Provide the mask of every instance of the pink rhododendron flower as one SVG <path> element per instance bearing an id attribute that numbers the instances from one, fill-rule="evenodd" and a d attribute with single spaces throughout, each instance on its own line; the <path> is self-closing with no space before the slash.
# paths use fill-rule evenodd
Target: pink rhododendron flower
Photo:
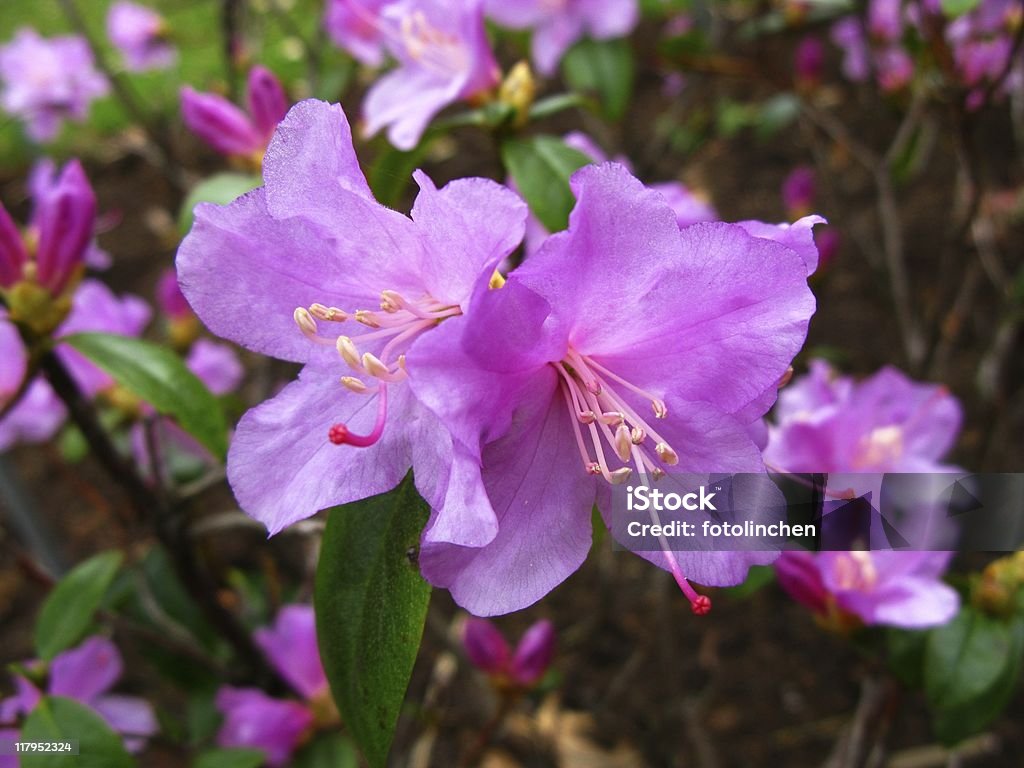
<path id="1" fill-rule="evenodd" d="M 92 100 L 107 94 L 109 87 L 106 79 L 95 67 L 93 56 L 85 39 L 78 36 L 41 37 L 30 27 L 18 31 L 12 41 L 0 47 L 0 80 L 4 84 L 0 96 L 0 107 L 24 121 L 29 138 L 40 143 L 55 139 L 65 119 L 80 122 L 86 120 Z"/>
<path id="2" fill-rule="evenodd" d="M 179 250 L 177 264 L 182 290 L 201 319 L 215 333 L 258 352 L 306 364 L 299 377 L 273 399 L 249 411 L 238 425 L 228 457 L 228 477 L 241 507 L 275 532 L 324 508 L 382 493 L 397 485 L 413 465 L 419 491 L 431 504 L 476 507 L 461 497 L 476 492 L 479 476 L 454 458 L 451 440 L 439 420 L 417 401 L 407 383 L 419 375 L 408 361 L 410 351 L 466 309 L 476 283 L 489 280 L 497 265 L 519 245 L 526 209 L 514 194 L 487 179 L 460 179 L 439 190 L 421 172 L 414 176 L 421 187 L 410 218 L 382 206 L 372 197 L 353 150 L 349 126 L 340 106 L 307 100 L 294 107 L 273 138 L 264 162 L 264 185 L 227 206 L 197 205 L 195 224 Z M 466 542 L 480 542 L 494 531 L 466 525 Z M 246 308 L 259 306 L 260 323 L 251 322 Z"/>
<path id="3" fill-rule="evenodd" d="M 552 74 L 566 51 L 578 40 L 585 36 L 600 40 L 627 36 L 633 29 L 639 20 L 639 6 L 635 0 L 487 0 L 487 15 L 500 25 L 515 29 L 533 29 L 532 59 L 539 72 L 545 75 Z"/>
<path id="4" fill-rule="evenodd" d="M 780 585 L 795 599 L 840 628 L 847 626 L 849 616 L 866 625 L 884 625 L 916 629 L 945 624 L 956 614 L 960 602 L 957 592 L 940 580 L 951 558 L 948 552 L 853 551 L 849 552 L 784 552 L 774 565 Z"/>
<path id="5" fill-rule="evenodd" d="M 267 763 L 272 766 L 285 766 L 296 748 L 306 739 L 317 722 L 317 711 L 332 711 L 327 679 L 321 664 L 317 643 L 314 610 L 308 605 L 287 605 L 279 611 L 273 626 L 258 630 L 255 635 L 256 642 L 274 668 L 300 697 L 302 701 L 273 698 L 257 689 L 241 689 L 225 686 L 217 694 L 216 705 L 226 719 L 216 737 L 219 746 L 262 749 L 267 756 Z"/>
<path id="6" fill-rule="evenodd" d="M 926 473 L 952 471 L 956 468 L 943 462 L 942 457 L 952 448 L 960 428 L 962 413 L 957 400 L 941 385 L 914 383 L 898 370 L 888 367 L 860 382 L 838 375 L 825 361 L 817 360 L 811 363 L 809 374 L 797 379 L 781 391 L 765 454 L 766 461 L 785 472 L 903 472 Z"/>
<path id="7" fill-rule="evenodd" d="M 440 110 L 456 101 L 470 99 L 496 85 L 501 74 L 488 41 L 484 24 L 481 0 L 399 0 L 388 4 L 380 12 L 380 23 L 387 49 L 398 62 L 398 67 L 376 81 L 367 94 L 363 107 L 366 135 L 371 136 L 386 127 L 389 141 L 399 149 L 408 150 L 415 147 L 427 126 Z"/>
<path id="8" fill-rule="evenodd" d="M 663 196 L 645 188 L 619 164 L 581 168 L 571 179 L 577 201 L 566 232 L 554 234 L 495 291 L 481 284 L 466 316 L 444 323 L 408 352 L 408 366 L 424 373 L 409 379 L 415 394 L 443 421 L 461 451 L 468 452 L 481 472 L 489 509 L 436 508 L 422 537 L 419 564 L 428 581 L 449 589 L 457 602 L 475 615 L 493 615 L 520 609 L 538 600 L 580 566 L 589 551 L 592 509 L 607 513 L 611 484 L 680 472 L 763 472 L 760 452 L 746 430 L 774 401 L 777 385 L 802 343 L 814 305 L 803 257 L 779 243 L 749 235 L 741 226 L 705 222 L 680 229 Z M 665 552 L 652 553 L 649 559 L 671 572 L 699 614 L 709 609 L 708 598 L 697 595 L 686 579 L 711 584 L 738 583 L 761 554 Z M 467 544 L 465 531 L 471 526 L 494 534 Z"/>
<path id="9" fill-rule="evenodd" d="M 288 108 L 288 101 L 280 82 L 271 71 L 260 65 L 250 71 L 247 83 L 247 113 L 220 95 L 197 92 L 187 85 L 181 90 L 181 105 L 184 122 L 191 131 L 216 151 L 226 155 L 249 157 L 258 157 L 262 155 L 277 125 L 284 117 Z"/>
<path id="10" fill-rule="evenodd" d="M 113 44 L 121 53 L 124 59 L 126 70 L 137 72 L 166 68 L 174 64 L 177 59 L 177 49 L 169 42 L 167 24 L 161 15 L 150 8 L 125 0 L 119 0 L 110 7 L 107 17 L 107 34 Z"/>
<path id="11" fill-rule="evenodd" d="M 837 375 L 826 362 L 818 360 L 811 362 L 811 371 L 781 391 L 776 411 L 776 425 L 769 428 L 769 442 L 764 454 L 768 464 L 787 472 L 870 473 L 893 472 L 927 473 L 956 471 L 956 467 L 941 461 L 955 441 L 962 419 L 959 403 L 941 386 L 915 383 L 894 368 L 886 368 L 861 382 Z M 911 628 L 946 623 L 956 612 L 959 602 L 956 592 L 940 581 L 951 553 L 869 551 L 865 552 L 785 552 L 775 564 L 780 583 L 795 598 L 818 613 L 840 621 L 849 614 L 866 624 L 886 624 Z M 857 484 L 857 476 L 839 475 L 838 485 Z"/>
<path id="12" fill-rule="evenodd" d="M 95 636 L 87 639 L 78 646 L 57 655 L 48 667 L 46 694 L 73 699 L 95 711 L 115 731 L 123 735 L 127 749 L 138 751 L 144 747 L 146 740 L 159 731 L 155 714 L 149 703 L 137 697 L 110 693 L 123 673 L 123 660 L 116 646 L 106 638 Z M 15 676 L 16 692 L 14 696 L 0 702 L 0 726 L 11 726 L 34 710 L 44 693 L 24 677 Z M 17 768 L 17 759 L 0 758 L 0 768 Z M 35 666 L 39 662 L 29 662 L 27 666 Z M 8 729 L 7 733 L 16 735 L 16 731 Z"/>
<path id="13" fill-rule="evenodd" d="M 800 41 L 794 55 L 794 70 L 797 82 L 802 87 L 807 88 L 815 86 L 820 82 L 825 61 L 825 48 L 820 39 L 814 36 L 807 36 Z"/>
<path id="14" fill-rule="evenodd" d="M 325 28 L 332 41 L 363 64 L 374 67 L 380 66 L 384 61 L 386 49 L 380 10 L 392 0 L 327 0 L 324 19 Z"/>

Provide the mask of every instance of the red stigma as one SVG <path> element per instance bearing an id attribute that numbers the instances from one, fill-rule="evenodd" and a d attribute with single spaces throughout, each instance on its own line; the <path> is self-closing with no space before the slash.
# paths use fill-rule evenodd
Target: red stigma
<path id="1" fill-rule="evenodd" d="M 348 433 L 347 427 L 341 423 L 337 423 L 330 427 L 328 434 L 328 438 L 331 443 L 335 445 L 342 445 L 347 441 Z"/>
<path id="2" fill-rule="evenodd" d="M 701 616 L 707 615 L 711 610 L 711 601 L 709 597 L 705 595 L 698 595 L 695 599 L 691 601 L 691 609 L 694 615 Z"/>

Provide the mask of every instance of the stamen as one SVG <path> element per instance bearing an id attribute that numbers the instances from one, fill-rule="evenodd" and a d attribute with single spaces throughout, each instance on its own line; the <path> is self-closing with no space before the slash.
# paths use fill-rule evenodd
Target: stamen
<path id="1" fill-rule="evenodd" d="M 628 467 L 624 467 L 613 471 L 609 472 L 609 481 L 614 485 L 620 485 L 626 482 L 632 474 L 632 469 Z"/>
<path id="2" fill-rule="evenodd" d="M 654 399 L 652 402 L 652 409 L 656 419 L 665 419 L 668 414 L 667 408 L 664 402 L 659 399 Z"/>
<path id="3" fill-rule="evenodd" d="M 610 411 L 601 413 L 601 418 L 602 422 L 610 426 L 616 426 L 621 425 L 625 417 L 623 413 L 616 411 Z M 601 393 L 593 393 L 596 395 Z"/>
<path id="4" fill-rule="evenodd" d="M 362 355 L 362 367 L 372 376 L 383 379 L 389 376 L 390 372 L 388 368 L 381 360 L 371 353 L 367 352 Z"/>
<path id="5" fill-rule="evenodd" d="M 381 310 L 388 313 L 395 313 L 406 306 L 405 300 L 400 294 L 395 291 L 389 290 L 385 290 L 381 292 L 380 307 Z"/>
<path id="6" fill-rule="evenodd" d="M 577 416 L 578 420 L 584 424 L 590 424 L 594 423 L 597 418 L 596 414 L 593 411 L 588 410 L 580 412 L 577 412 Z"/>
<path id="7" fill-rule="evenodd" d="M 639 427 L 634 427 L 631 431 L 631 442 L 635 445 L 640 445 L 646 440 L 646 431 Z"/>
<path id="8" fill-rule="evenodd" d="M 303 307 L 299 307 L 294 310 L 293 318 L 300 331 L 309 338 L 316 340 L 318 337 L 318 328 L 315 321 L 309 311 Z"/>
<path id="9" fill-rule="evenodd" d="M 624 462 L 629 461 L 633 446 L 632 438 L 630 429 L 625 424 L 620 423 L 615 432 L 614 443 L 619 458 Z"/>
<path id="10" fill-rule="evenodd" d="M 380 328 L 381 324 L 376 315 L 372 311 L 366 310 L 357 310 L 355 314 L 355 319 L 362 324 L 372 328 Z"/>
<path id="11" fill-rule="evenodd" d="M 343 376 L 341 379 L 341 384 L 351 391 L 360 394 L 364 394 L 369 391 L 369 387 L 364 382 L 357 378 L 350 376 Z"/>
<path id="12" fill-rule="evenodd" d="M 655 447 L 655 451 L 662 462 L 671 466 L 678 464 L 678 455 L 666 442 L 659 442 Z"/>
<path id="13" fill-rule="evenodd" d="M 329 322 L 343 322 L 348 319 L 347 313 L 335 307 L 328 307 L 319 303 L 315 303 L 309 306 L 309 313 L 317 319 Z"/>
<path id="14" fill-rule="evenodd" d="M 350 337 L 346 336 L 339 336 L 336 341 L 336 347 L 341 356 L 348 365 L 354 370 L 358 372 L 364 372 L 358 349 Z"/>

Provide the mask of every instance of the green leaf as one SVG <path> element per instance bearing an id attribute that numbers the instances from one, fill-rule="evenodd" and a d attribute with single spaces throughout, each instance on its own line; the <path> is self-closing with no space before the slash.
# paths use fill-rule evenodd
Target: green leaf
<path id="1" fill-rule="evenodd" d="M 979 4 L 981 0 L 941 0 L 941 8 L 944 14 L 950 18 L 956 18 L 965 14 L 975 9 Z"/>
<path id="2" fill-rule="evenodd" d="M 378 156 L 369 173 L 369 184 L 377 200 L 388 207 L 396 207 L 401 203 L 403 195 L 411 180 L 412 173 L 419 165 L 426 154 L 432 137 L 427 134 L 413 150 L 402 151 L 387 145 Z"/>
<path id="3" fill-rule="evenodd" d="M 242 195 L 262 185 L 263 181 L 260 175 L 223 172 L 204 179 L 191 190 L 182 205 L 178 216 L 180 230 L 184 235 L 191 229 L 194 218 L 194 207 L 201 202 L 208 202 L 224 205 L 230 203 Z"/>
<path id="4" fill-rule="evenodd" d="M 895 676 L 905 685 L 911 688 L 919 689 L 923 686 L 924 661 L 929 635 L 928 631 L 918 631 L 890 628 L 885 633 L 888 666 Z"/>
<path id="5" fill-rule="evenodd" d="M 260 768 L 266 760 L 266 755 L 262 750 L 254 749 L 213 749 L 205 752 L 198 756 L 192 768 Z"/>
<path id="6" fill-rule="evenodd" d="M 338 733 L 334 733 L 321 736 L 315 739 L 301 750 L 293 759 L 291 768 L 358 768 L 359 763 L 357 751 L 349 739 Z"/>
<path id="7" fill-rule="evenodd" d="M 569 178 L 579 168 L 593 162 L 587 155 L 566 145 L 562 140 L 551 136 L 539 135 L 525 138 L 512 138 L 502 143 L 502 160 L 533 213 L 550 232 L 560 231 L 567 226 L 569 213 L 575 204 L 575 198 L 569 185 Z"/>
<path id="8" fill-rule="evenodd" d="M 59 653 L 78 643 L 90 627 L 93 618 L 122 563 L 123 555 L 117 551 L 108 551 L 96 555 L 78 565 L 63 577 L 47 597 L 42 607 L 35 629 L 34 641 L 36 653 L 43 660 L 51 660 Z"/>
<path id="9" fill-rule="evenodd" d="M 420 532 L 428 517 L 429 507 L 417 494 L 410 474 L 394 491 L 331 510 L 323 539 L 316 579 L 315 600 L 319 648 L 335 702 L 344 722 L 372 767 L 384 766 L 420 643 L 431 589 L 410 562 L 409 554 L 418 544 Z"/>
<path id="10" fill-rule="evenodd" d="M 600 41 L 585 39 L 571 48 L 562 61 L 563 74 L 567 83 L 576 91 L 596 94 L 600 100 L 607 118 L 614 121 L 620 120 L 625 116 L 632 95 L 635 67 L 632 49 L 627 38 Z"/>
<path id="11" fill-rule="evenodd" d="M 117 335 L 97 333 L 80 333 L 61 339 L 108 373 L 120 384 L 150 404 L 161 414 L 174 417 L 181 427 L 195 438 L 217 458 L 223 459 L 227 450 L 227 427 L 222 409 L 218 401 L 205 386 L 187 367 L 182 359 L 169 350 L 146 341 Z"/>
<path id="12" fill-rule="evenodd" d="M 55 752 L 23 753 L 20 757 L 22 768 L 130 768 L 137 764 L 125 749 L 121 737 L 112 731 L 102 718 L 91 710 L 75 701 L 58 697 L 44 697 L 28 717 L 20 733 L 20 740 L 40 742 L 77 740 L 79 744 L 79 755 Z"/>
<path id="13" fill-rule="evenodd" d="M 968 606 L 963 609 L 951 623 L 931 631 L 925 653 L 924 679 L 926 696 L 933 713 L 933 725 L 940 740 L 947 745 L 955 744 L 985 728 L 1004 708 L 1014 692 L 1024 653 L 1024 621 L 1009 623 L 986 615 Z"/>

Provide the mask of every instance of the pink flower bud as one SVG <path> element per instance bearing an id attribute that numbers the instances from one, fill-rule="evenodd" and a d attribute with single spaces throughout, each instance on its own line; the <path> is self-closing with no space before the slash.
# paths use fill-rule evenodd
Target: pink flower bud
<path id="1" fill-rule="evenodd" d="M 794 54 L 794 68 L 797 81 L 801 86 L 810 87 L 818 84 L 821 78 L 826 54 L 824 45 L 818 37 L 808 36 L 801 40 Z"/>
<path id="2" fill-rule="evenodd" d="M 187 86 L 181 90 L 182 116 L 187 127 L 198 137 L 219 153 L 230 155 L 248 155 L 264 149 L 264 141 L 246 114 L 239 108 L 223 97 L 210 93 L 200 93 Z"/>
<path id="3" fill-rule="evenodd" d="M 178 282 L 176 271 L 172 268 L 166 270 L 161 276 L 156 284 L 155 293 L 157 303 L 162 313 L 173 319 L 178 319 L 191 315 L 191 308 L 181 291 Z"/>
<path id="4" fill-rule="evenodd" d="M 840 233 L 833 227 L 825 227 L 817 229 L 814 234 L 815 244 L 817 246 L 819 254 L 819 268 L 825 267 L 837 255 L 842 239 Z"/>
<path id="5" fill-rule="evenodd" d="M 247 89 L 248 106 L 254 127 L 263 136 L 268 137 L 272 135 L 277 125 L 286 116 L 288 109 L 288 101 L 280 82 L 270 70 L 261 66 L 255 66 L 249 73 Z"/>
<path id="6" fill-rule="evenodd" d="M 0 203 L 0 287 L 9 287 L 20 279 L 23 266 L 28 257 L 18 229 L 3 205 Z"/>
<path id="7" fill-rule="evenodd" d="M 546 619 L 534 624 L 525 632 L 516 649 L 510 667 L 510 676 L 518 685 L 529 686 L 537 682 L 547 670 L 553 658 L 556 641 L 554 625 Z"/>
<path id="8" fill-rule="evenodd" d="M 821 572 L 813 556 L 804 552 L 784 552 L 775 562 L 775 572 L 779 583 L 791 597 L 817 613 L 825 613 L 828 605 L 828 592 L 822 579 Z"/>
<path id="9" fill-rule="evenodd" d="M 487 620 L 475 618 L 470 618 L 466 621 L 463 631 L 463 645 L 470 660 L 476 667 L 489 674 L 500 674 L 504 672 L 510 658 L 510 649 L 506 641 L 499 631 Z"/>
<path id="10" fill-rule="evenodd" d="M 95 195 L 79 162 L 74 159 L 65 166 L 55 185 L 39 203 L 38 215 L 39 243 L 36 258 L 39 282 L 56 295 L 64 288 L 76 267 L 82 263 L 94 235 L 97 202 Z"/>
<path id="11" fill-rule="evenodd" d="M 783 182 L 782 191 L 782 198 L 790 218 L 797 219 L 808 214 L 812 209 L 816 192 L 816 181 L 813 169 L 807 166 L 800 166 L 791 171 Z"/>

